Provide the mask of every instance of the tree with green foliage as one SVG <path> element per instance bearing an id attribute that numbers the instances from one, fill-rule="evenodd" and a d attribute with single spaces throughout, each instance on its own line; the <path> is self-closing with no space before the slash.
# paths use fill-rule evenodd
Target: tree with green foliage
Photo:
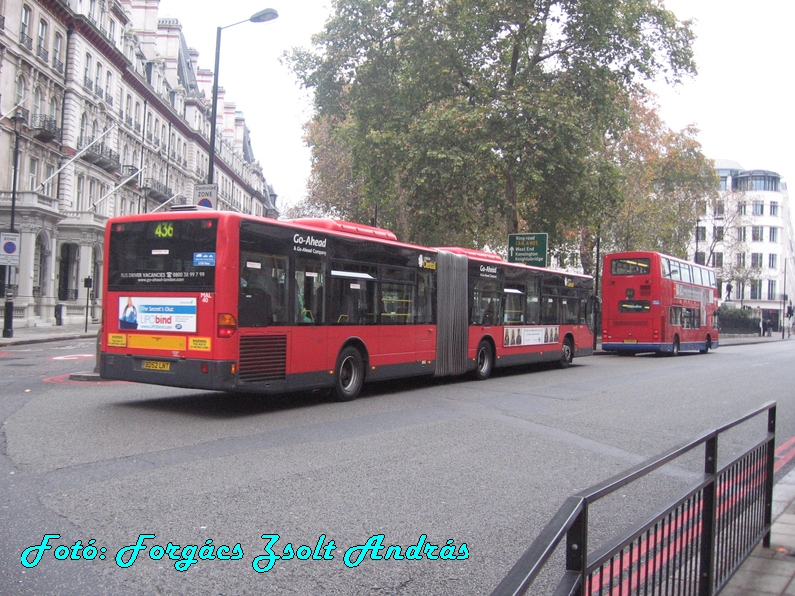
<path id="1" fill-rule="evenodd" d="M 617 205 L 618 168 L 604 156 L 605 139 L 618 138 L 629 120 L 630 96 L 645 80 L 661 75 L 673 83 L 694 72 L 691 24 L 679 21 L 659 0 L 547 0 L 482 2 L 474 0 L 336 0 L 334 14 L 314 40 L 314 50 L 294 50 L 291 64 L 305 87 L 313 90 L 316 116 L 308 134 L 315 162 L 309 204 L 334 206 L 333 212 L 359 219 L 378 208 L 379 222 L 395 229 L 402 238 L 428 244 L 505 245 L 508 232 L 547 231 L 554 246 L 572 238 L 573 231 L 592 223 L 597 215 Z M 345 177 L 335 175 L 334 161 L 345 167 Z"/>

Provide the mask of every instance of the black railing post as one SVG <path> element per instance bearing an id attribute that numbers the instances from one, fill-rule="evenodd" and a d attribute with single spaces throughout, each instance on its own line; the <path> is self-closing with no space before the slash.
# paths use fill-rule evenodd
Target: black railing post
<path id="1" fill-rule="evenodd" d="M 767 444 L 767 452 L 765 492 L 765 523 L 768 529 L 763 539 L 763 547 L 770 548 L 771 544 L 771 540 L 773 493 L 775 454 L 776 411 L 775 405 L 768 410 L 768 432 L 771 436 Z"/>
<path id="2" fill-rule="evenodd" d="M 700 575 L 699 596 L 711 596 L 714 582 L 715 555 L 714 551 L 716 518 L 716 480 L 718 445 L 718 435 L 715 434 L 705 442 L 705 475 L 711 477 L 703 490 L 703 497 L 701 517 L 701 526 Z"/>
<path id="3" fill-rule="evenodd" d="M 586 499 L 583 503 L 582 509 L 575 519 L 566 535 L 566 570 L 569 572 L 576 572 L 580 577 L 580 584 L 577 593 L 581 596 L 585 596 L 585 590 L 587 571 L 587 553 L 588 511 L 588 503 Z"/>

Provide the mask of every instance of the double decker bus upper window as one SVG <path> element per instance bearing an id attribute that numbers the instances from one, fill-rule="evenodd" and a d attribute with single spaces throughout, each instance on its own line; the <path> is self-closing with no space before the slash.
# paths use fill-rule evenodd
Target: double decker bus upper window
<path id="1" fill-rule="evenodd" d="M 661 260 L 662 274 L 663 278 L 671 278 L 671 272 L 670 263 L 669 259 L 665 258 L 666 257 L 661 257 L 660 262 Z"/>
<path id="2" fill-rule="evenodd" d="M 110 235 L 108 289 L 112 291 L 198 291 L 207 292 L 215 289 L 217 219 L 163 219 L 159 220 L 117 223 L 112 224 Z"/>
<path id="3" fill-rule="evenodd" d="M 650 258 L 626 258 L 624 259 L 614 259 L 611 264 L 611 273 L 614 275 L 648 275 L 650 271 Z"/>

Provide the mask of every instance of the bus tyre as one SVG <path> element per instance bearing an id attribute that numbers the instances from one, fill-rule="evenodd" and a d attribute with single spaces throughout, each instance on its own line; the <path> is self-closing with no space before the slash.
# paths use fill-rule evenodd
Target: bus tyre
<path id="1" fill-rule="evenodd" d="M 711 347 L 711 337 L 708 335 L 706 338 L 705 343 L 705 347 L 699 351 L 702 354 L 707 354 L 709 351 Z"/>
<path id="2" fill-rule="evenodd" d="M 679 355 L 680 347 L 679 337 L 675 337 L 673 342 L 671 356 L 675 357 Z"/>
<path id="3" fill-rule="evenodd" d="M 364 379 L 364 366 L 363 359 L 359 350 L 351 346 L 343 348 L 338 357 L 335 374 L 334 398 L 338 401 L 349 401 L 354 399 L 360 394 Z"/>
<path id="4" fill-rule="evenodd" d="M 491 374 L 494 364 L 494 353 L 491 344 L 486 340 L 482 340 L 479 344 L 477 349 L 476 356 L 475 378 L 478 380 L 487 380 Z"/>
<path id="5" fill-rule="evenodd" d="M 558 363 L 558 367 L 562 369 L 568 368 L 571 364 L 573 360 L 574 352 L 572 341 L 568 336 L 563 342 L 561 352 L 561 357 Z"/>

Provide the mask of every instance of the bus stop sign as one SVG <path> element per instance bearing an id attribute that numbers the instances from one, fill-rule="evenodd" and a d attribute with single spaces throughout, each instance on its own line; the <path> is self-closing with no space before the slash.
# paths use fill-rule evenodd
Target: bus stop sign
<path id="1" fill-rule="evenodd" d="M 548 233 L 524 233 L 522 234 L 509 234 L 508 255 L 508 262 L 525 264 L 543 267 L 547 267 Z"/>

